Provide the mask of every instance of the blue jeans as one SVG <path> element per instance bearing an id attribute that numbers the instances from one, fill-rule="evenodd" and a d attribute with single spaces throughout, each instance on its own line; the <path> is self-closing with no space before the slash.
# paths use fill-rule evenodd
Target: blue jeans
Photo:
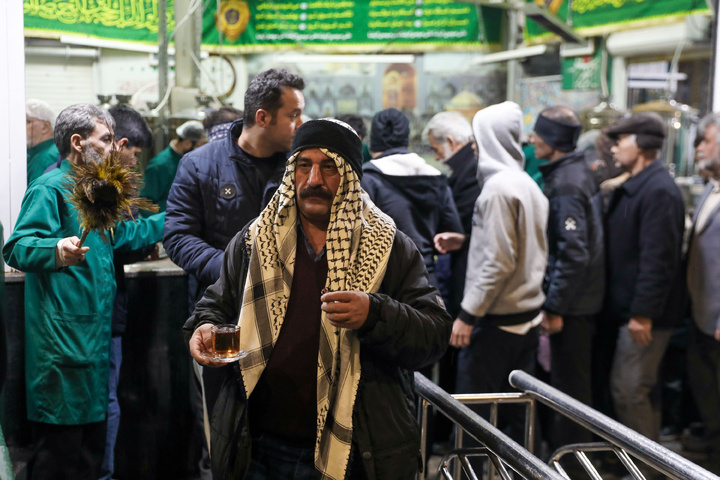
<path id="1" fill-rule="evenodd" d="M 277 439 L 266 436 L 252 439 L 252 458 L 249 470 L 244 480 L 272 480 L 276 479 L 293 480 L 315 480 L 320 478 L 320 474 L 314 467 L 314 447 L 299 447 L 286 444 Z"/>
<path id="2" fill-rule="evenodd" d="M 122 336 L 113 336 L 111 340 L 111 345 L 109 359 L 110 363 L 109 376 L 109 399 L 107 417 L 107 428 L 105 452 L 101 469 L 101 473 L 100 480 L 111 480 L 114 469 L 114 450 L 116 442 L 120 418 L 120 408 L 117 395 L 117 389 L 122 358 Z"/>

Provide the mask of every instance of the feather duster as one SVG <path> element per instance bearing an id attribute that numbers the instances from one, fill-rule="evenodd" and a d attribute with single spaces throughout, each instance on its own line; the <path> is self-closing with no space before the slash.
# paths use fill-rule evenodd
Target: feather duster
<path id="1" fill-rule="evenodd" d="M 120 151 L 113 148 L 110 153 L 98 163 L 84 156 L 82 165 L 73 165 L 73 171 L 70 177 L 69 184 L 70 194 L 68 200 L 79 213 L 82 235 L 79 246 L 82 246 L 89 233 L 94 230 L 98 231 L 104 241 L 108 241 L 105 231 L 114 229 L 115 225 L 126 218 L 134 219 L 131 211 L 140 209 L 157 212 L 159 207 L 146 199 L 138 196 L 138 192 L 141 175 L 131 166 L 122 160 Z"/>

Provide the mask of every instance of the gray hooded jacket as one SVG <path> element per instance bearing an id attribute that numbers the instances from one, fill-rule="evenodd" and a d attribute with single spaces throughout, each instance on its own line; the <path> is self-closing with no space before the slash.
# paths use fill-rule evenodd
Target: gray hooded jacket
<path id="1" fill-rule="evenodd" d="M 473 128 L 478 147 L 478 166 L 477 175 L 482 191 L 475 204 L 465 290 L 460 318 L 469 324 L 476 317 L 487 317 L 483 324 L 496 325 L 517 325 L 531 320 L 543 304 L 545 298 L 542 288 L 547 259 L 546 227 L 548 216 L 548 201 L 536 183 L 523 171 L 524 159 L 519 139 L 522 126 L 522 113 L 518 105 L 511 101 L 481 109 L 474 117 Z"/>

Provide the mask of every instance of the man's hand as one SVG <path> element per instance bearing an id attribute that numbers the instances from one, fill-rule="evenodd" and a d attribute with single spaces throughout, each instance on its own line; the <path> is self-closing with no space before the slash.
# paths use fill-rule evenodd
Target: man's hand
<path id="1" fill-rule="evenodd" d="M 541 329 L 544 334 L 550 335 L 561 332 L 563 328 L 563 317 L 559 315 L 553 314 L 543 311 L 543 317 L 541 323 Z"/>
<path id="2" fill-rule="evenodd" d="M 454 232 L 445 232 L 435 235 L 434 242 L 435 249 L 442 254 L 458 250 L 462 247 L 465 240 L 465 235 Z"/>
<path id="3" fill-rule="evenodd" d="M 326 314 L 328 319 L 333 326 L 354 330 L 359 329 L 365 322 L 369 313 L 370 301 L 369 297 L 366 293 L 357 291 L 327 292 L 321 296 L 322 303 L 321 308 Z"/>
<path id="4" fill-rule="evenodd" d="M 648 346 L 652 339 L 652 320 L 647 317 L 641 317 L 637 316 L 631 318 L 628 324 L 628 329 L 631 337 L 638 346 L 643 347 Z"/>
<path id="5" fill-rule="evenodd" d="M 450 339 L 450 345 L 457 348 L 462 348 L 467 347 L 470 343 L 470 337 L 473 327 L 473 326 L 467 324 L 458 318 L 453 323 L 452 331 Z"/>
<path id="6" fill-rule="evenodd" d="M 76 235 L 71 237 L 67 237 L 60 241 L 59 252 L 61 263 L 66 266 L 71 266 L 76 265 L 85 260 L 85 255 L 89 250 L 88 246 L 78 247 L 80 240 Z"/>
<path id="7" fill-rule="evenodd" d="M 220 367 L 226 365 L 223 363 L 215 362 L 202 356 L 202 353 L 210 354 L 212 351 L 212 335 L 211 330 L 214 324 L 203 324 L 194 331 L 189 343 L 189 348 L 192 358 L 200 364 L 200 365 L 212 367 Z"/>
<path id="8" fill-rule="evenodd" d="M 715 330 L 715 334 L 714 337 L 716 341 L 720 341 L 720 328 L 718 328 Z"/>

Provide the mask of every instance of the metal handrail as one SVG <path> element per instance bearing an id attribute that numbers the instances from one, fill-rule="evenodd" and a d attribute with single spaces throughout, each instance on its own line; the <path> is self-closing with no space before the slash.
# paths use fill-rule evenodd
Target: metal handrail
<path id="1" fill-rule="evenodd" d="M 500 404 L 525 404 L 525 425 L 524 446 L 530 453 L 534 453 L 535 437 L 535 400 L 526 394 L 519 392 L 503 392 L 501 393 L 452 394 L 452 397 L 465 405 L 490 405 L 490 416 L 488 420 L 493 426 L 497 427 L 499 411 L 498 410 Z"/>
<path id="2" fill-rule="evenodd" d="M 563 476 L 499 430 L 490 423 L 419 373 L 415 371 L 415 387 L 416 393 L 459 426 L 468 434 L 474 438 L 496 455 L 511 468 L 526 478 L 556 480 L 566 480 Z"/>
<path id="3" fill-rule="evenodd" d="M 684 480 L 718 480 L 717 476 L 672 451 L 641 435 L 629 428 L 524 372 L 516 369 L 510 375 L 509 379 L 510 385 L 526 393 L 611 443 L 622 448 L 658 471 L 672 478 Z"/>

